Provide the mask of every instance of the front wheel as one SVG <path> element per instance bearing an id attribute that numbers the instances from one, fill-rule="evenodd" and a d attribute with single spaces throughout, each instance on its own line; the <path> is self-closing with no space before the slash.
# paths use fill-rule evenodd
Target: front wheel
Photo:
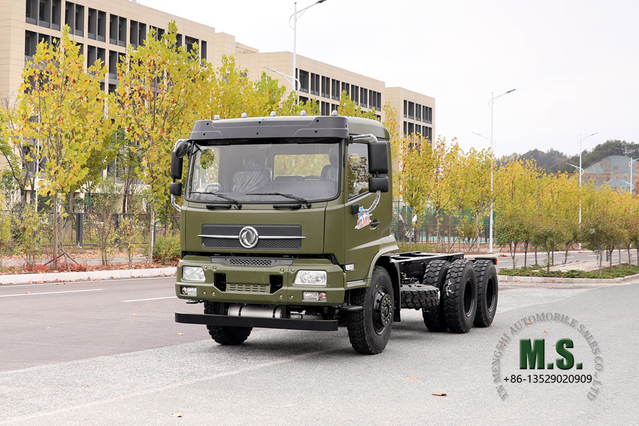
<path id="1" fill-rule="evenodd" d="M 243 327 L 223 326 L 207 325 L 207 328 L 212 339 L 219 344 L 224 345 L 238 345 L 244 343 L 251 333 L 252 329 L 251 327 Z M 205 314 L 226 314 L 226 310 L 223 303 L 205 302 Z"/>
<path id="2" fill-rule="evenodd" d="M 395 303 L 391 279 L 385 268 L 375 267 L 370 287 L 364 289 L 354 290 L 351 295 L 351 303 L 364 308 L 350 313 L 347 325 L 351 345 L 356 351 L 362 354 L 378 354 L 384 350 L 390 337 L 393 319 Z"/>

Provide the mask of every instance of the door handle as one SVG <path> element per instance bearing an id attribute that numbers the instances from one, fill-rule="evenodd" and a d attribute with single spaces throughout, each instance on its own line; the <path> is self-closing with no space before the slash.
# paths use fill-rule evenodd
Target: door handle
<path id="1" fill-rule="evenodd" d="M 370 228 L 374 230 L 375 229 L 377 229 L 380 225 L 380 221 L 376 219 L 374 219 L 370 224 Z"/>

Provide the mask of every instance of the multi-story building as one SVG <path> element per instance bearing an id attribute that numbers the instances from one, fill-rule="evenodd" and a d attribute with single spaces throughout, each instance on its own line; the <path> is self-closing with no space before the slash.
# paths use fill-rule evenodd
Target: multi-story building
<path id="1" fill-rule="evenodd" d="M 292 78 L 287 79 L 277 74 L 292 75 L 293 54 L 289 52 L 261 53 L 258 49 L 238 43 L 233 35 L 216 32 L 214 28 L 159 11 L 127 0 L 77 0 L 73 2 L 64 0 L 0 0 L 0 99 L 15 99 L 19 87 L 23 68 L 34 54 L 39 41 L 52 42 L 61 37 L 62 26 L 69 25 L 73 39 L 81 46 L 81 51 L 90 65 L 99 57 L 110 70 L 104 83 L 104 90 L 113 91 L 117 84 L 117 62 L 129 46 L 136 47 L 141 44 L 154 27 L 159 36 L 165 31 L 170 21 L 175 21 L 179 31 L 178 44 L 189 47 L 198 43 L 202 57 L 218 67 L 223 55 L 235 57 L 240 66 L 249 70 L 249 76 L 256 79 L 264 72 L 272 73 L 289 91 L 294 89 Z M 300 100 L 317 100 L 322 114 L 328 115 L 338 106 L 343 90 L 365 111 L 373 109 L 384 119 L 382 106 L 388 103 L 396 110 L 401 129 L 407 134 L 419 134 L 433 140 L 435 99 L 400 87 L 387 88 L 383 81 L 298 55 L 296 75 L 299 82 L 298 95 Z"/>

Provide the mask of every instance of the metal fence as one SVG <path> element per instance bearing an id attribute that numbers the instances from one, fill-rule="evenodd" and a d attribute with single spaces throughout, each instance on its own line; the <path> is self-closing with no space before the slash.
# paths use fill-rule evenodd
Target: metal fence
<path id="1" fill-rule="evenodd" d="M 93 212 L 81 212 L 67 215 L 60 223 L 61 229 L 60 234 L 63 246 L 72 247 L 94 247 L 98 245 L 95 230 L 100 228 L 105 219 L 105 214 Z M 113 221 L 114 228 L 117 232 L 124 218 L 134 218 L 137 226 L 147 231 L 142 233 L 143 239 L 142 244 L 148 244 L 150 236 L 150 214 L 121 214 L 117 213 L 106 217 Z M 156 237 L 166 235 L 176 237 L 179 233 L 179 216 L 170 216 L 165 221 L 156 220 L 153 229 Z M 43 226 L 40 231 L 40 241 L 43 246 L 48 246 L 52 244 L 53 234 L 52 225 L 53 221 L 51 213 L 37 213 Z M 11 219 L 11 232 L 15 239 L 23 230 L 20 223 L 20 211 L 10 211 Z"/>
<path id="2" fill-rule="evenodd" d="M 393 203 L 393 217 L 391 231 L 398 242 L 408 242 L 437 244 L 438 242 L 444 245 L 451 246 L 458 244 L 468 244 L 471 242 L 460 238 L 458 230 L 461 220 L 465 217 L 470 217 L 470 212 L 465 212 L 462 218 L 455 215 L 443 214 L 439 214 L 439 241 L 437 235 L 438 231 L 437 218 L 434 212 L 429 210 L 425 216 L 417 217 L 415 209 L 405 205 L 398 200 Z M 479 241 L 472 243 L 479 244 L 488 244 L 489 238 L 489 217 L 483 218 L 479 237 Z"/>

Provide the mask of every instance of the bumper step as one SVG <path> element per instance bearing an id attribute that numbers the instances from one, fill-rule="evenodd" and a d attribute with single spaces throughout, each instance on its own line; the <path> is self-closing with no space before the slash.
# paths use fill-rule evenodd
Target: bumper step
<path id="1" fill-rule="evenodd" d="M 180 323 L 240 327 L 249 327 L 300 330 L 321 331 L 334 331 L 338 330 L 338 320 L 312 320 L 276 318 L 240 317 L 223 315 L 207 314 L 199 314 L 175 313 L 175 321 Z"/>

